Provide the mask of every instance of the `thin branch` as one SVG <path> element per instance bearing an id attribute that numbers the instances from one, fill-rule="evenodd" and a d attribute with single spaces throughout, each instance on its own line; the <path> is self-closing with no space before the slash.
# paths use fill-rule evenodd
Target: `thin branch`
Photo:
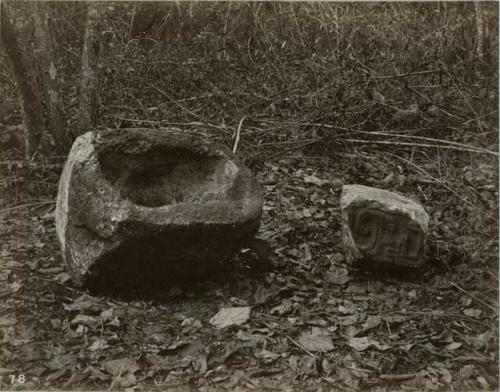
<path id="1" fill-rule="evenodd" d="M 390 145 L 395 146 L 410 147 L 435 148 L 439 148 L 452 150 L 464 152 L 479 153 L 484 153 L 498 157 L 499 155 L 498 153 L 487 150 L 482 150 L 467 148 L 463 148 L 452 146 L 446 146 L 429 144 L 419 143 L 396 142 L 386 141 L 376 141 L 357 139 L 344 139 L 344 141 L 353 143 L 362 144 L 369 144 Z"/>
<path id="2" fill-rule="evenodd" d="M 126 118 L 114 115 L 105 115 L 102 117 L 107 118 L 111 118 L 119 120 L 132 122 L 141 123 L 160 124 L 164 123 L 161 121 L 145 120 Z"/>
<path id="3" fill-rule="evenodd" d="M 289 336 L 287 335 L 285 336 L 296 346 L 302 350 L 306 353 L 313 358 L 316 358 L 316 356 L 311 352 L 304 347 L 299 343 Z"/>
<path id="4" fill-rule="evenodd" d="M 465 203 L 474 208 L 476 208 L 476 206 L 468 200 L 463 197 L 458 193 L 451 188 L 444 182 L 441 180 L 436 178 L 429 173 L 412 162 L 406 159 L 394 154 L 386 153 L 388 155 L 397 158 L 410 165 L 417 169 L 417 170 L 433 180 L 437 183 L 442 186 L 461 200 Z M 496 221 L 497 217 L 489 213 L 485 212 L 486 215 Z"/>
<path id="5" fill-rule="evenodd" d="M 164 91 L 159 88 L 151 83 L 147 83 L 148 85 L 156 90 L 165 97 L 178 106 L 184 111 L 194 116 L 207 122 L 207 125 L 214 127 L 226 133 L 228 132 L 227 130 L 215 124 L 210 122 L 211 121 L 193 112 L 189 109 L 182 105 L 176 100 Z"/>
<path id="6" fill-rule="evenodd" d="M 380 80 L 383 79 L 387 79 L 404 77 L 416 75 L 421 75 L 426 74 L 437 73 L 441 71 L 440 69 L 436 70 L 432 70 L 413 72 L 409 73 L 392 75 L 382 76 L 372 76 L 372 78 Z"/>
<path id="7" fill-rule="evenodd" d="M 268 156 L 263 160 L 266 160 L 280 156 L 288 152 L 303 148 L 304 147 L 313 144 L 317 143 L 325 139 L 327 137 L 323 137 L 315 139 L 314 139 L 310 141 L 284 149 Z M 261 152 L 258 152 L 250 157 L 250 159 L 256 159 L 254 158 L 262 154 L 261 153 Z"/>
<path id="8" fill-rule="evenodd" d="M 232 153 L 235 154 L 237 150 L 240 139 L 240 133 L 243 122 L 246 116 L 243 116 L 240 121 L 236 132 L 235 141 L 233 147 Z"/>
<path id="9" fill-rule="evenodd" d="M 449 283 L 460 291 L 467 295 L 478 302 L 486 306 L 496 312 L 497 312 L 498 309 L 483 301 L 478 298 L 464 289 L 459 286 L 455 283 L 451 281 L 448 280 Z"/>
<path id="10" fill-rule="evenodd" d="M 51 204 L 55 204 L 57 202 L 54 200 L 50 201 L 37 202 L 29 203 L 12 207 L 4 209 L 1 209 L 0 212 L 1 213 L 9 212 L 18 209 L 25 208 L 34 206 Z"/>
<path id="11" fill-rule="evenodd" d="M 380 379 L 394 381 L 402 381 L 414 378 L 420 375 L 419 373 L 410 373 L 408 374 L 383 374 L 379 376 Z"/>
<path id="12" fill-rule="evenodd" d="M 371 135 L 388 136 L 400 137 L 405 138 L 422 140 L 434 142 L 443 143 L 455 146 L 460 147 L 467 150 L 472 149 L 485 153 L 490 154 L 494 152 L 483 148 L 456 142 L 440 139 L 431 138 L 419 136 L 395 133 L 379 132 L 357 131 L 352 132 Z"/>

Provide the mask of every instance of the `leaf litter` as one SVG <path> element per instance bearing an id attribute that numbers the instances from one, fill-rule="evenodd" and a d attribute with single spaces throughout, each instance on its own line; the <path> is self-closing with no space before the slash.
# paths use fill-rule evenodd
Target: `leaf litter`
<path id="1" fill-rule="evenodd" d="M 28 251 L 43 258 L 43 279 L 37 279 L 37 269 L 12 270 L 9 280 L 17 283 L 8 293 L 2 306 L 16 310 L 0 320 L 4 345 L 0 355 L 7 364 L 15 364 L 26 373 L 33 387 L 46 388 L 55 386 L 73 388 L 93 383 L 103 389 L 130 388 L 141 385 L 175 385 L 190 381 L 200 387 L 209 385 L 274 386 L 319 383 L 325 387 L 340 386 L 350 389 L 372 386 L 423 389 L 438 389 L 445 385 L 454 385 L 454 389 L 495 387 L 497 339 L 491 329 L 497 313 L 485 305 L 485 281 L 475 277 L 463 263 L 445 273 L 431 266 L 428 271 L 407 280 L 392 276 L 379 276 L 354 270 L 345 264 L 340 243 L 341 238 L 334 201 L 339 194 L 328 182 L 300 189 L 294 186 L 305 182 L 299 177 L 274 177 L 275 186 L 286 190 L 278 200 L 267 194 L 265 203 L 272 207 L 264 215 L 262 231 L 272 233 L 274 256 L 282 267 L 270 271 L 249 273 L 245 264 L 252 253 L 242 253 L 235 262 L 243 267 L 230 280 L 226 276 L 192 286 L 179 287 L 167 293 L 129 300 L 95 296 L 49 280 L 61 274 L 52 255 L 57 254 L 55 235 L 45 220 L 34 220 L 25 227 L 19 222 L 32 217 L 18 210 L 17 227 L 28 236 L 39 236 L 42 226 L 46 234 L 42 237 L 50 247 L 10 247 L 9 259 L 23 258 Z M 309 208 L 311 218 L 284 213 L 292 202 L 302 211 Z M 316 220 L 313 206 L 321 202 L 328 213 Z M 332 177 L 318 168 L 310 173 L 319 179 Z M 20 327 L 18 316 L 33 328 Z M 302 175 L 307 176 L 311 162 L 306 162 Z M 58 350 L 50 351 L 44 348 L 47 341 Z M 286 158 L 274 165 L 288 167 Z M 3 226 L 1 234 L 5 239 L 9 226 Z M 474 296 L 467 295 L 456 288 L 450 281 Z M 44 305 L 33 308 L 33 299 Z M 29 295 L 35 288 L 38 296 Z"/>

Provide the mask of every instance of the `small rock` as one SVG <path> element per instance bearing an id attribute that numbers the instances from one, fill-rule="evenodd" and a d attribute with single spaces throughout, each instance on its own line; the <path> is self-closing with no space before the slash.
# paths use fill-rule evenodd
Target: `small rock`
<path id="1" fill-rule="evenodd" d="M 373 268 L 410 267 L 415 268 L 423 266 L 424 260 L 429 216 L 420 204 L 400 194 L 380 189 L 359 185 L 345 185 L 343 189 L 341 199 L 342 222 L 343 228 L 343 244 L 348 262 L 358 267 Z"/>

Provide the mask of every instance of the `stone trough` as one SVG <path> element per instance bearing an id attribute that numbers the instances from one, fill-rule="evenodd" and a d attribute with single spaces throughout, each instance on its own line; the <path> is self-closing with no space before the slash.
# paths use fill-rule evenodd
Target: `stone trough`
<path id="1" fill-rule="evenodd" d="M 247 168 L 224 152 L 213 148 L 206 139 L 186 134 L 174 129 L 126 129 L 113 131 L 89 132 L 77 138 L 67 159 L 60 182 L 56 213 L 56 229 L 63 257 L 76 284 L 92 287 L 121 288 L 148 285 L 168 285 L 177 280 L 195 278 L 205 274 L 220 264 L 229 260 L 254 237 L 259 228 L 262 205 L 262 189 Z"/>

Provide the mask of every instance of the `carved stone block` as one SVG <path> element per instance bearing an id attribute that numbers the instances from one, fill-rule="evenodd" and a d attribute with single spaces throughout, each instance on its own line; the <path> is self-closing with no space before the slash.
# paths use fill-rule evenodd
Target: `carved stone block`
<path id="1" fill-rule="evenodd" d="M 348 262 L 358 267 L 376 268 L 381 267 L 409 267 L 414 268 L 421 267 L 424 263 L 429 218 L 422 205 L 400 194 L 380 189 L 359 185 L 345 185 L 343 189 L 341 199 L 342 222 L 343 228 L 343 243 Z"/>

